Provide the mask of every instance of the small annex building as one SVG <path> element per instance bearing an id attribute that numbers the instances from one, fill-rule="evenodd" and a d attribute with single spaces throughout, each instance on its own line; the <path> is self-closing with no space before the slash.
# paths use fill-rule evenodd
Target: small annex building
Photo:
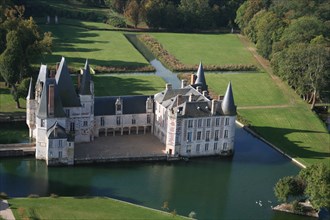
<path id="1" fill-rule="evenodd" d="M 76 87 L 71 78 L 65 59 L 62 58 L 55 73 L 50 73 L 46 65 L 41 65 L 38 77 L 34 87 L 31 78 L 27 99 L 27 115 L 26 122 L 29 128 L 29 135 L 36 140 L 36 158 L 46 161 L 47 165 L 59 165 L 63 164 L 74 165 L 74 149 L 76 143 L 91 142 L 100 136 L 129 135 L 137 135 L 151 133 L 167 146 L 164 153 L 171 157 L 183 156 L 188 157 L 219 155 L 232 155 L 234 151 L 234 146 L 236 111 L 231 84 L 229 83 L 225 95 L 215 100 L 209 97 L 202 63 L 200 64 L 196 75 L 192 76 L 190 86 L 186 80 L 182 80 L 181 88 L 172 88 L 171 84 L 166 84 L 166 89 L 152 96 L 116 96 L 94 97 L 94 85 L 91 75 L 88 61 L 86 61 L 84 68 L 78 76 Z"/>

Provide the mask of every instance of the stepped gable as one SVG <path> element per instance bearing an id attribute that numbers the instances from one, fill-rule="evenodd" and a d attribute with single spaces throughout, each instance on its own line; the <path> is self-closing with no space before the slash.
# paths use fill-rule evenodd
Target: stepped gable
<path id="1" fill-rule="evenodd" d="M 91 95 L 90 85 L 91 77 L 89 64 L 87 59 L 84 68 L 82 77 L 80 87 L 80 94 L 83 95 Z"/>
<path id="2" fill-rule="evenodd" d="M 53 126 L 50 127 L 47 132 L 47 137 L 50 139 L 66 139 L 68 137 L 64 128 L 58 124 L 58 122 L 56 121 Z"/>
<path id="3" fill-rule="evenodd" d="M 197 77 L 196 80 L 194 84 L 195 87 L 200 86 L 202 87 L 202 91 L 207 91 L 208 89 L 208 87 L 206 83 L 204 71 L 203 66 L 201 61 L 198 68 L 197 75 L 196 73 Z"/>
<path id="4" fill-rule="evenodd" d="M 31 100 L 35 99 L 35 93 L 33 87 L 32 89 L 33 81 L 32 77 L 31 76 L 30 81 L 29 88 L 27 97 L 26 98 L 27 100 Z"/>
<path id="5" fill-rule="evenodd" d="M 236 106 L 234 100 L 232 89 L 231 82 L 229 82 L 224 98 L 221 104 L 221 108 L 224 115 L 226 115 L 233 116 L 237 114 L 236 110 Z"/>
<path id="6" fill-rule="evenodd" d="M 56 73 L 55 77 L 59 92 L 60 97 L 63 105 L 65 107 L 80 107 L 80 101 L 75 91 L 74 85 L 70 76 L 66 62 L 64 57 L 62 57 L 61 61 Z"/>
<path id="7" fill-rule="evenodd" d="M 37 112 L 37 116 L 42 119 L 52 118 L 56 118 L 65 117 L 65 115 L 62 104 L 59 94 L 58 87 L 57 88 L 55 79 L 49 78 L 47 78 L 43 87 L 39 107 Z M 48 106 L 50 100 L 49 99 L 49 85 L 50 85 L 53 84 L 54 86 L 54 115 L 49 115 Z"/>
<path id="8" fill-rule="evenodd" d="M 115 103 L 119 97 L 122 101 L 122 108 L 123 114 L 139 114 L 146 113 L 146 103 L 147 99 L 151 97 L 151 98 L 154 96 L 109 96 L 105 97 L 95 97 L 94 104 L 94 115 L 96 116 L 109 115 L 116 115 L 115 108 Z"/>

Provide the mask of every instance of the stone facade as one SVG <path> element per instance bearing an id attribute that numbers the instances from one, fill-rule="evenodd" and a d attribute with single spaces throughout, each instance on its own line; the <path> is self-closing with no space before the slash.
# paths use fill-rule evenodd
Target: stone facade
<path id="1" fill-rule="evenodd" d="M 90 73 L 88 61 L 78 78 L 77 88 L 75 88 L 67 68 L 66 62 L 63 57 L 55 73 L 49 73 L 46 65 L 41 66 L 38 77 L 33 90 L 33 84 L 31 79 L 27 102 L 27 118 L 26 122 L 29 128 L 30 137 L 36 139 L 36 158 L 46 161 L 48 165 L 58 165 L 63 164 L 74 165 L 74 143 L 91 142 L 99 136 L 108 136 L 153 133 L 160 141 L 166 145 L 165 153 L 169 156 L 183 156 L 187 157 L 217 155 L 231 155 L 234 151 L 234 144 L 236 111 L 231 86 L 229 83 L 225 96 L 218 100 L 213 100 L 209 97 L 202 64 L 200 64 L 197 75 L 192 77 L 191 86 L 183 80 L 181 88 L 175 89 L 168 83 L 165 90 L 152 96 L 124 96 L 94 97 L 94 85 Z"/>

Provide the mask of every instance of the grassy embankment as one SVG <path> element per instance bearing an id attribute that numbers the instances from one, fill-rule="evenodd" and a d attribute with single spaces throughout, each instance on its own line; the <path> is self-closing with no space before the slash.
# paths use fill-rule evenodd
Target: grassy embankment
<path id="1" fill-rule="evenodd" d="M 257 73 L 243 72 L 239 74 L 221 73 L 207 73 L 206 78 L 209 88 L 213 93 L 220 94 L 224 94 L 228 82 L 232 81 L 236 103 L 238 107 L 239 114 L 248 120 L 253 130 L 272 143 L 299 161 L 306 165 L 322 162 L 330 164 L 330 141 L 329 134 L 323 123 L 319 119 L 299 97 L 283 82 L 275 77 L 271 77 L 268 73 L 261 71 Z M 158 33 L 153 35 L 164 47 L 168 51 L 183 63 L 192 64 L 203 60 L 203 63 L 212 64 L 234 64 L 239 63 L 252 64 L 256 64 L 257 61 L 236 35 L 228 34 L 224 35 L 180 34 Z M 253 47 L 253 45 L 248 45 L 248 47 Z"/>
<path id="2" fill-rule="evenodd" d="M 157 211 L 128 203 L 108 198 L 102 198 L 98 197 L 94 198 L 82 198 L 60 197 L 58 198 L 21 198 L 9 199 L 14 215 L 17 220 L 24 219 L 102 219 L 184 219 L 186 218 L 174 214 Z"/>

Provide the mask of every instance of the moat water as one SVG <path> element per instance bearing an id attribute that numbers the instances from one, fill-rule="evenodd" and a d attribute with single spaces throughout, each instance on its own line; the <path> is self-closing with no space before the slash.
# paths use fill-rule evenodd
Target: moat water
<path id="1" fill-rule="evenodd" d="M 171 211 L 175 209 L 178 214 L 188 216 L 191 211 L 197 212 L 197 219 L 310 219 L 305 217 L 272 211 L 270 207 L 278 204 L 274 196 L 273 187 L 280 177 L 297 174 L 300 169 L 288 159 L 238 126 L 236 130 L 235 154 L 233 158 L 208 158 L 192 159 L 188 161 L 148 163 L 116 163 L 68 167 L 53 167 L 47 168 L 44 162 L 32 158 L 0 159 L 0 191 L 5 192 L 12 197 L 24 197 L 30 194 L 37 194 L 41 196 L 48 196 L 53 193 L 63 196 L 104 196 L 116 198 L 160 210 L 166 200 Z"/>

